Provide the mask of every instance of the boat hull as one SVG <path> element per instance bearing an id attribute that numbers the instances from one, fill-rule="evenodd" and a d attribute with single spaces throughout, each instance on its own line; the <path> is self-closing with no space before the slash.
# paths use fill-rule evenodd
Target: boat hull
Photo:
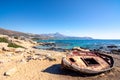
<path id="1" fill-rule="evenodd" d="M 70 69 L 81 73 L 88 74 L 97 74 L 105 72 L 111 70 L 113 67 L 114 62 L 112 57 L 104 54 L 98 54 L 98 52 L 96 57 L 100 57 L 101 58 L 104 56 L 106 59 L 106 57 L 109 58 L 109 62 L 106 61 L 106 63 L 107 63 L 109 67 L 103 68 L 104 69 L 95 70 L 94 68 L 92 69 L 84 67 L 81 67 L 75 64 L 70 62 L 67 58 L 68 56 L 62 58 L 61 65 L 62 65 L 62 69 Z M 75 56 L 74 54 L 73 56 Z M 85 55 L 84 57 L 86 57 Z M 99 55 L 100 56 L 98 56 L 98 55 Z M 72 57 L 72 56 L 71 55 L 71 57 Z M 102 56 L 102 57 L 101 57 L 101 56 Z"/>

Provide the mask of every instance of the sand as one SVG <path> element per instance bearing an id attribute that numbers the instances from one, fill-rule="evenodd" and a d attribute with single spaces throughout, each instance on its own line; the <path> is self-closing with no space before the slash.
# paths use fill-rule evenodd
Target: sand
<path id="1" fill-rule="evenodd" d="M 90 76 L 81 75 L 80 73 L 69 70 L 62 70 L 61 67 L 61 60 L 64 55 L 65 57 L 66 52 L 61 52 L 45 50 L 41 50 L 32 48 L 32 46 L 36 46 L 31 43 L 29 43 L 25 42 L 27 45 L 24 44 L 24 41 L 23 43 L 25 46 L 27 48 L 26 51 L 22 51 L 18 53 L 13 51 L 14 52 L 6 51 L 0 51 L 0 80 L 120 80 L 120 55 L 115 55 L 111 54 L 109 55 L 113 56 L 115 63 L 114 68 L 112 70 L 98 75 Z M 29 59 L 27 58 L 36 54 L 40 54 L 41 58 L 40 59 L 36 58 L 27 60 L 25 59 Z M 8 76 L 4 75 L 6 71 L 7 72 L 11 70 L 14 70 L 13 73 L 12 73 L 9 75 Z M 45 57 L 48 55 L 56 59 L 52 61 L 51 61 Z M 31 50 L 33 51 L 30 51 Z"/>
<path id="2" fill-rule="evenodd" d="M 119 80 L 120 78 L 120 65 L 119 60 L 120 62 L 120 55 L 118 58 L 118 55 L 111 55 L 113 56 L 115 61 L 115 65 L 113 69 L 109 72 L 104 73 L 99 75 L 91 76 L 89 76 L 85 77 L 78 73 L 73 71 L 67 70 L 62 70 L 61 67 L 61 59 L 64 54 L 64 53 L 61 52 L 49 51 L 48 50 L 49 54 L 53 54 L 53 52 L 55 53 L 54 56 L 57 56 L 56 61 L 49 61 L 48 59 L 44 60 L 29 60 L 29 62 L 20 62 L 21 57 L 15 56 L 18 58 L 16 59 L 15 59 L 9 62 L 1 63 L 0 66 L 0 80 Z M 11 69 L 14 68 L 16 69 L 16 72 L 13 74 L 9 76 L 4 76 L 4 72 L 9 71 L 7 70 Z M 44 50 L 46 51 L 43 50 L 40 50 L 40 53 L 44 53 L 48 54 L 46 52 L 48 51 Z M 60 55 L 61 54 L 63 55 Z"/>

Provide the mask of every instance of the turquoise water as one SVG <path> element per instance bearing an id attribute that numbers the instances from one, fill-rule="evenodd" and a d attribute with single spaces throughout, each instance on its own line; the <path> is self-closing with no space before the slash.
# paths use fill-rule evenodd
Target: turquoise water
<path id="1" fill-rule="evenodd" d="M 87 48 L 92 50 L 93 49 L 98 49 L 98 48 L 107 46 L 111 45 L 115 45 L 119 47 L 120 47 L 120 40 L 38 40 L 38 42 L 51 42 L 56 44 L 56 47 L 66 49 L 70 49 L 74 47 L 80 47 Z M 40 46 L 38 47 L 42 47 L 44 46 Z"/>

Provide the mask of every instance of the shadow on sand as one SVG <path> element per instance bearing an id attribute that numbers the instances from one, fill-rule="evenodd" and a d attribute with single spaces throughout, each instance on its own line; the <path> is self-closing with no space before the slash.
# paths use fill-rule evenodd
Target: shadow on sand
<path id="1" fill-rule="evenodd" d="M 60 64 L 56 64 L 54 65 L 53 65 L 49 67 L 42 71 L 43 72 L 45 72 L 53 74 L 65 75 L 76 76 L 76 77 L 79 76 L 83 77 L 87 77 L 90 76 L 88 77 L 92 76 L 96 76 L 94 75 L 87 75 L 79 72 L 71 71 L 73 70 L 64 69 L 66 70 L 61 69 L 61 65 Z"/>

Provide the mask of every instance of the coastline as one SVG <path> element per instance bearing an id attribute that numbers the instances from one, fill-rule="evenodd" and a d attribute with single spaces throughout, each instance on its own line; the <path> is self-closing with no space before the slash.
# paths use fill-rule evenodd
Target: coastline
<path id="1" fill-rule="evenodd" d="M 40 41 L 40 45 L 33 47 L 37 49 L 51 50 L 63 52 L 69 51 L 73 49 L 75 47 L 79 47 L 84 49 L 88 49 L 92 51 L 98 51 L 103 53 L 112 54 L 116 54 L 120 55 L 120 41 L 118 40 L 37 40 L 38 44 Z"/>
<path id="2" fill-rule="evenodd" d="M 120 79 L 119 74 L 120 76 L 120 62 L 119 64 L 120 59 L 120 55 L 112 54 L 107 54 L 110 55 L 114 58 L 115 63 L 114 67 L 111 71 L 104 73 L 103 73 L 99 75 L 91 76 L 84 77 L 76 72 L 67 70 L 66 71 L 62 70 L 61 69 L 61 61 L 62 57 L 66 55 L 69 52 L 61 52 L 50 50 L 45 50 L 32 48 L 37 45 L 39 44 L 30 40 L 21 40 L 15 39 L 8 37 L 11 40 L 15 43 L 24 47 L 25 48 L 12 48 L 4 47 L 7 49 L 0 49 L 0 80 L 80 80 L 78 79 L 85 80 L 116 80 Z M 10 71 L 14 71 L 10 74 L 9 73 L 6 77 L 5 73 Z"/>

